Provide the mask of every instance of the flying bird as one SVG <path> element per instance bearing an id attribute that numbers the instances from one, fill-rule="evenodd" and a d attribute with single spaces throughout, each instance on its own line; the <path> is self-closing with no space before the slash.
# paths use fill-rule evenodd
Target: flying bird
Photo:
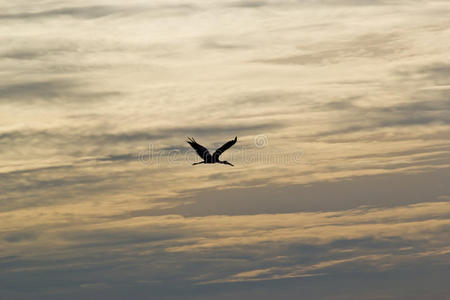
<path id="1" fill-rule="evenodd" d="M 188 141 L 186 141 L 197 153 L 203 160 L 204 161 L 193 163 L 193 165 L 202 164 L 212 164 L 217 163 L 226 164 L 232 166 L 234 165 L 232 164 L 227 161 L 221 161 L 219 158 L 221 154 L 234 145 L 237 141 L 237 136 L 236 138 L 232 140 L 227 142 L 219 148 L 211 155 L 209 151 L 203 146 L 197 143 L 194 138 L 189 138 L 188 136 Z"/>

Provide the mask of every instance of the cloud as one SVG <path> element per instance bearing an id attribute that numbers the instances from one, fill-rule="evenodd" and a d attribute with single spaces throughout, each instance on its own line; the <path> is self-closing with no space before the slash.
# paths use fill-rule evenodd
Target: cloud
<path id="1" fill-rule="evenodd" d="M 2 238 L 7 242 L 12 243 L 16 243 L 26 241 L 34 240 L 38 238 L 38 233 L 34 231 L 18 231 L 16 232 L 9 232 Z"/>
<path id="2" fill-rule="evenodd" d="M 116 91 L 104 91 L 100 92 L 87 90 L 80 82 L 66 79 L 53 79 L 55 80 L 37 81 L 31 81 L 18 83 L 14 83 L 0 86 L 0 103 L 10 103 L 14 101 L 13 103 L 25 103 L 46 102 L 69 103 L 75 101 L 82 101 L 85 103 L 92 102 L 93 100 L 106 99 L 122 94 Z"/>
<path id="3" fill-rule="evenodd" d="M 227 4 L 228 7 L 243 8 L 257 8 L 265 6 L 270 5 L 270 3 L 265 1 L 242 1 L 238 2 L 235 2 Z"/>
<path id="4" fill-rule="evenodd" d="M 396 4 L 402 2 L 401 0 L 360 0 L 362 1 L 354 0 L 317 0 L 311 1 L 307 0 L 287 1 L 257 1 L 248 0 L 246 1 L 237 1 L 226 4 L 227 7 L 242 8 L 278 7 L 284 7 L 291 8 L 295 6 L 319 5 L 328 6 L 366 6 L 385 5 Z"/>
<path id="5" fill-rule="evenodd" d="M 418 66 L 405 66 L 397 70 L 396 74 L 405 79 L 403 80 L 416 81 L 421 81 L 430 82 L 435 85 L 450 85 L 450 64 L 439 61 L 435 61 L 437 62 L 432 62 L 426 65 Z"/>
<path id="6" fill-rule="evenodd" d="M 303 51 L 311 53 L 293 55 L 285 57 L 266 59 L 261 59 L 255 62 L 286 65 L 327 65 L 341 62 L 349 59 L 360 58 L 381 58 L 395 56 L 402 52 L 404 47 L 401 44 L 399 35 L 395 33 L 388 33 L 384 34 L 374 33 L 369 33 L 357 37 L 349 41 L 341 42 L 335 42 L 312 45 L 305 49 L 301 48 Z"/>
<path id="7" fill-rule="evenodd" d="M 386 5 L 393 5 L 398 4 L 404 2 L 412 1 L 410 0 L 373 0 L 375 1 L 368 0 L 364 0 L 360 1 L 356 0 L 318 0 L 317 3 L 319 3 L 323 5 L 327 5 L 352 6 L 365 6 Z"/>
<path id="8" fill-rule="evenodd" d="M 110 155 L 103 157 L 96 159 L 99 161 L 113 162 L 122 161 L 132 161 L 137 159 L 136 155 L 134 154 L 129 153 L 127 154 Z"/>
<path id="9" fill-rule="evenodd" d="M 163 5 L 151 7 L 145 6 L 140 7 L 134 6 L 104 5 L 71 7 L 66 7 L 30 12 L 25 12 L 4 14 L 0 14 L 0 19 L 11 20 L 23 20 L 42 19 L 46 19 L 55 17 L 66 16 L 78 19 L 93 19 L 105 17 L 113 15 L 121 16 L 140 13 L 147 10 L 157 9 L 161 13 L 166 13 L 170 12 L 178 14 L 179 13 L 192 10 L 194 6 L 180 4 L 182 5 Z"/>
<path id="10" fill-rule="evenodd" d="M 120 12 L 120 7 L 106 6 L 89 6 L 85 7 L 67 7 L 56 9 L 45 10 L 36 12 L 27 12 L 7 14 L 0 14 L 0 19 L 20 19 L 18 20 L 30 19 L 45 18 L 59 16 L 71 16 L 76 18 L 87 19 L 103 17 L 112 14 Z"/>
<path id="11" fill-rule="evenodd" d="M 297 215 L 293 214 L 286 214 L 282 216 L 283 220 L 276 215 L 234 216 L 236 217 L 223 216 L 205 217 L 215 219 L 216 224 L 207 230 L 217 230 L 233 218 L 233 225 L 229 226 L 230 234 L 223 232 L 220 236 L 207 238 L 190 239 L 188 244 L 168 248 L 167 250 L 176 252 L 193 251 L 210 251 L 216 248 L 248 247 L 252 245 L 258 245 L 267 242 L 282 243 L 285 239 L 291 242 L 321 245 L 334 241 L 344 239 L 355 239 L 367 236 L 380 239 L 403 235 L 403 239 L 422 239 L 426 237 L 426 232 L 437 230 L 437 234 L 447 231 L 449 223 L 444 217 L 448 212 L 442 212 L 443 217 L 437 219 L 418 221 L 421 216 L 427 216 L 429 209 L 427 205 L 418 204 L 389 210 L 372 209 L 366 212 L 364 209 L 337 213 L 324 213 L 318 215 L 314 213 Z M 202 224 L 205 219 L 185 219 L 195 228 L 201 231 L 205 238 Z M 443 208 L 447 206 L 446 202 L 429 205 L 431 206 Z M 252 225 L 239 228 L 245 222 L 250 222 Z M 408 233 L 403 231 L 407 229 L 409 230 L 417 226 L 418 228 Z M 384 222 L 378 225 L 373 223 L 375 219 Z M 396 216 L 402 220 L 395 220 Z M 211 227 L 209 221 L 207 226 Z M 358 230 L 354 231 L 356 225 Z M 319 217 L 319 222 L 315 217 Z"/>
<path id="12" fill-rule="evenodd" d="M 108 229 L 90 230 L 74 232 L 69 233 L 68 235 L 64 237 L 66 240 L 78 244 L 74 247 L 82 248 L 91 247 L 91 248 L 113 246 L 125 246 L 131 244 L 135 246 L 139 244 L 145 244 L 162 241 L 174 240 L 183 236 L 183 232 L 170 227 L 166 228 L 159 227 L 158 230 L 150 233 L 144 230 L 131 232 L 126 230 L 122 231 L 112 230 Z"/>
<path id="13" fill-rule="evenodd" d="M 261 281 L 302 279 L 316 277 L 326 280 L 327 276 L 335 277 L 346 276 L 347 272 L 361 276 L 381 276 L 393 270 L 414 267 L 419 270 L 422 264 L 431 263 L 437 266 L 445 260 L 450 251 L 443 238 L 450 228 L 448 202 L 422 203 L 411 205 L 374 209 L 362 208 L 333 212 L 324 212 L 244 215 L 238 216 L 211 216 L 186 218 L 174 215 L 137 217 L 105 220 L 88 219 L 84 222 L 75 222 L 68 226 L 58 228 L 53 226 L 42 232 L 37 243 L 53 243 L 51 249 L 37 247 L 33 253 L 23 252 L 27 246 L 14 243 L 15 254 L 23 256 L 21 260 L 15 260 L 4 268 L 13 278 L 20 277 L 27 283 L 38 274 L 47 274 L 39 278 L 40 284 L 52 289 L 63 286 L 66 293 L 73 287 L 94 282 L 100 276 L 104 284 L 111 287 L 127 278 L 126 289 L 139 290 L 138 277 L 147 279 L 146 286 L 164 293 L 165 281 L 176 282 L 178 291 L 192 290 L 192 285 L 213 287 L 218 284 L 256 282 Z M 16 291 L 21 288 L 14 285 L 12 280 L 1 280 L 2 290 Z M 38 285 L 27 285 L 30 291 L 39 292 Z M 63 273 L 67 275 L 60 281 L 50 282 Z"/>
<path id="14" fill-rule="evenodd" d="M 2 210 L 14 210 L 26 207 L 49 206 L 68 203 L 74 201 L 92 199 L 114 193 L 120 197 L 124 196 L 118 190 L 127 190 L 133 187 L 137 192 L 136 198 L 152 201 L 148 190 L 142 194 L 139 187 L 144 181 L 151 180 L 152 193 L 164 193 L 166 186 L 162 184 L 169 174 L 171 164 L 169 156 L 178 150 L 189 150 L 191 154 L 195 155 L 190 148 L 164 146 L 171 140 L 183 141 L 185 136 L 192 135 L 202 138 L 206 142 L 206 137 L 216 140 L 218 135 L 231 132 L 242 134 L 269 128 L 278 128 L 279 124 L 266 122 L 258 124 L 225 124 L 221 125 L 165 127 L 136 130 L 121 130 L 107 126 L 98 126 L 91 130 L 82 127 L 40 130 L 26 129 L 0 133 L 0 142 L 9 146 L 3 150 L 3 158 L 12 157 L 22 162 L 19 167 L 6 164 L 0 175 L 3 179 L 1 183 L 3 193 L 0 200 L 3 204 Z M 147 154 L 149 144 L 154 146 L 155 161 L 151 164 L 145 164 L 140 159 L 142 154 Z M 178 157 L 184 161 L 172 162 L 173 167 L 181 167 L 189 165 L 183 151 Z M 171 191 L 175 193 L 184 187 L 181 183 Z M 156 184 L 154 174 L 158 173 L 161 183 Z"/>
<path id="15" fill-rule="evenodd" d="M 426 102 L 422 101 L 396 105 L 383 108 L 384 107 L 375 107 L 365 108 L 356 106 L 351 109 L 346 110 L 346 113 L 355 113 L 356 118 L 353 119 L 355 125 L 344 128 L 321 133 L 321 135 L 332 135 L 348 133 L 364 130 L 372 130 L 385 127 L 408 126 L 433 124 L 434 123 L 446 125 L 450 123 L 450 114 L 443 108 L 450 107 L 450 101 L 444 101 L 430 101 Z"/>
<path id="16" fill-rule="evenodd" d="M 244 44 L 239 44 L 239 43 L 223 41 L 222 42 L 220 38 L 207 38 L 201 45 L 202 47 L 210 49 L 219 50 L 239 50 L 249 48 L 249 46 Z"/>
<path id="17" fill-rule="evenodd" d="M 288 186 L 271 183 L 270 186 L 264 186 L 268 183 L 263 181 L 258 183 L 263 185 L 255 187 L 243 185 L 232 189 L 225 189 L 218 192 L 216 187 L 194 191 L 186 190 L 180 193 L 180 200 L 169 200 L 180 205 L 169 208 L 146 210 L 137 210 L 133 212 L 134 216 L 170 215 L 174 214 L 189 217 L 203 217 L 211 215 L 226 215 L 230 216 L 268 214 L 279 214 L 291 212 L 338 211 L 364 206 L 373 207 L 393 207 L 421 202 L 425 199 L 435 200 L 441 195 L 450 192 L 450 188 L 444 188 L 445 179 L 450 177 L 449 170 L 437 170 L 416 174 L 405 175 L 397 174 L 386 174 L 375 176 L 360 176 L 334 182 L 317 182 L 311 185 L 299 184 L 292 184 Z M 219 170 L 209 176 L 208 180 L 217 180 L 225 186 L 228 186 L 228 181 L 236 175 L 224 173 Z M 355 161 L 368 158 L 351 157 L 350 161 Z M 402 161 L 402 157 L 396 158 L 392 155 L 396 161 Z M 386 184 L 391 186 L 390 190 L 385 189 Z M 426 185 L 429 189 L 424 190 L 421 185 Z"/>
<path id="18" fill-rule="evenodd" d="M 441 201 L 450 201 L 450 196 L 444 195 L 439 195 L 437 199 Z"/>
<path id="19" fill-rule="evenodd" d="M 7 143 L 12 147 L 17 146 L 30 146 L 34 144 L 40 144 L 40 147 L 64 143 L 70 143 L 72 148 L 78 145 L 84 147 L 91 146 L 100 147 L 105 145 L 125 143 L 147 142 L 166 139 L 175 137 L 183 139 L 187 136 L 208 137 L 213 136 L 215 137 L 233 132 L 233 135 L 238 135 L 276 129 L 284 126 L 278 122 L 260 122 L 262 123 L 247 124 L 243 123 L 239 124 L 207 125 L 176 126 L 123 131 L 121 132 L 113 131 L 114 127 L 109 128 L 104 126 L 100 126 L 94 129 L 87 131 L 76 128 L 72 128 L 48 130 L 30 130 L 32 129 L 9 131 L 0 133 L 0 141 Z M 160 150 L 173 149 L 171 148 L 164 148 Z M 145 147 L 145 143 L 140 145 Z M 178 148 L 181 149 L 189 149 L 187 148 Z"/>
<path id="20" fill-rule="evenodd" d="M 34 59 L 43 55 L 42 51 L 31 49 L 14 49 L 16 50 L 11 50 L 4 52 L 0 54 L 1 57 L 16 59 L 25 60 L 30 59 Z"/>
<path id="21" fill-rule="evenodd" d="M 336 125 L 333 124 L 334 129 L 320 132 L 312 135 L 320 137 L 335 136 L 339 137 L 348 134 L 353 134 L 359 132 L 373 132 L 385 128 L 394 128 L 431 125 L 448 125 L 450 122 L 450 103 L 449 98 L 450 94 L 448 89 L 436 90 L 431 90 L 424 89 L 420 90 L 414 90 L 405 96 L 402 102 L 393 104 L 389 103 L 380 106 L 364 98 L 368 96 L 361 96 L 332 101 L 314 105 L 312 110 L 325 112 L 329 111 L 338 113 L 337 122 L 333 121 Z M 364 104 L 362 105 L 356 104 L 359 102 Z M 337 124 L 345 124 L 344 126 Z"/>

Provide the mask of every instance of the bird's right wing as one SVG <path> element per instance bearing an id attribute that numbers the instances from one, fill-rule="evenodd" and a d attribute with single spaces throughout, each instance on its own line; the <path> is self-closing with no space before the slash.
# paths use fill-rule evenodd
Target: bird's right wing
<path id="1" fill-rule="evenodd" d="M 196 142 L 193 138 L 189 138 L 188 136 L 188 141 L 186 141 L 197 153 L 201 158 L 205 160 L 211 155 L 209 151 L 204 147 Z"/>
<path id="2" fill-rule="evenodd" d="M 219 148 L 213 153 L 213 157 L 217 159 L 222 153 L 234 145 L 237 141 L 237 137 L 234 137 L 236 138 L 232 140 L 227 142 Z"/>

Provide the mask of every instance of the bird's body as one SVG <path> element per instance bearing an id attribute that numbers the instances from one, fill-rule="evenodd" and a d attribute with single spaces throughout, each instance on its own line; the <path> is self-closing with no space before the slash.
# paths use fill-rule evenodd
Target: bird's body
<path id="1" fill-rule="evenodd" d="M 232 166 L 234 166 L 232 164 L 227 161 L 221 161 L 219 158 L 222 153 L 234 145 L 237 141 L 237 137 L 235 137 L 235 139 L 227 142 L 219 148 L 211 155 L 209 151 L 204 147 L 196 142 L 193 138 L 188 138 L 188 141 L 186 141 L 197 153 L 203 160 L 203 161 L 195 163 L 193 163 L 193 165 L 202 164 L 212 164 L 217 163 L 226 164 Z"/>

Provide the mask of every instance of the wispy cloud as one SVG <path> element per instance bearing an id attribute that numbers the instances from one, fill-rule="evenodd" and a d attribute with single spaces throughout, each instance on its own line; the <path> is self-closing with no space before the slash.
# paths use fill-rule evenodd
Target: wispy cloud
<path id="1" fill-rule="evenodd" d="M 81 82 L 76 82 L 75 80 L 57 79 L 56 80 L 38 81 L 23 82 L 0 86 L 0 103 L 2 103 L 13 101 L 16 103 L 24 102 L 28 104 L 33 102 L 42 101 L 66 103 L 70 101 L 78 101 L 91 102 L 94 100 L 104 99 L 120 95 L 120 93 L 116 91 L 105 91 L 101 92 L 93 91 L 89 91 L 84 88 Z"/>
<path id="2" fill-rule="evenodd" d="M 177 13 L 181 11 L 191 10 L 195 7 L 187 4 L 182 4 L 178 5 L 143 6 L 123 5 L 104 5 L 82 6 L 69 6 L 58 8 L 45 10 L 41 10 L 29 12 L 25 12 L 4 14 L 0 14 L 0 19 L 11 20 L 21 20 L 21 21 L 33 19 L 46 19 L 63 16 L 66 16 L 79 19 L 93 19 L 100 18 L 112 15 L 123 16 L 140 13 L 146 10 L 157 10 L 163 13 L 169 11 Z"/>
<path id="3" fill-rule="evenodd" d="M 373 57 L 379 59 L 394 57 L 400 55 L 405 48 L 398 34 L 394 33 L 381 34 L 379 33 L 370 33 L 355 38 L 349 41 L 329 43 L 319 43 L 314 45 L 310 45 L 305 49 L 299 47 L 302 52 L 308 52 L 305 54 L 301 54 L 284 57 L 268 59 L 262 59 L 256 62 L 287 65 L 327 65 L 340 62 L 351 59 L 360 58 L 366 58 Z"/>

